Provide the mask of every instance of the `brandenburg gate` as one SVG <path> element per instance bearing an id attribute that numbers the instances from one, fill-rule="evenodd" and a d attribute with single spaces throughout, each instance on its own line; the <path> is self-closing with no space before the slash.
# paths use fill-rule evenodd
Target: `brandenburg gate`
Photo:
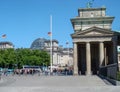
<path id="1" fill-rule="evenodd" d="M 106 8 L 104 7 L 100 8 L 82 8 L 78 9 L 78 16 L 74 18 L 71 19 L 71 21 L 74 31 L 73 35 L 72 33 L 71 35 L 73 42 L 74 54 L 73 58 L 74 64 L 74 75 L 92 75 L 97 74 L 99 73 L 99 69 L 101 66 L 105 66 L 110 64 L 117 63 L 117 46 L 120 40 L 120 33 L 113 31 L 111 27 L 114 17 L 108 16 L 106 14 Z"/>

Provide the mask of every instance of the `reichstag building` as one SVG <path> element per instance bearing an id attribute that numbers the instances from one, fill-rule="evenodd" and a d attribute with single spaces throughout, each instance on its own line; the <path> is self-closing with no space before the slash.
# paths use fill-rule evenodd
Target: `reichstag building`
<path id="1" fill-rule="evenodd" d="M 53 39 L 52 42 L 52 54 L 53 60 L 52 61 L 53 65 L 58 66 L 69 66 L 69 67 L 73 66 L 73 48 L 65 48 L 62 46 L 60 45 L 59 47 L 59 42 L 57 40 Z M 51 44 L 50 40 L 43 38 L 38 38 L 32 42 L 30 49 L 33 49 L 44 50 L 48 52 L 50 55 Z"/>

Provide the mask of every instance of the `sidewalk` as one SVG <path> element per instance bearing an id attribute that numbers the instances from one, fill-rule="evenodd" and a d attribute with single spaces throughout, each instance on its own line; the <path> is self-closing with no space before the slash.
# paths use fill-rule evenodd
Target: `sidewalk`
<path id="1" fill-rule="evenodd" d="M 36 76 L 9 76 L 8 79 L 9 79 L 7 83 L 6 83 L 0 87 L 0 92 L 120 92 L 120 87 L 118 86 L 108 85 L 102 80 L 97 76 L 40 76 L 34 75 Z M 11 79 L 12 77 L 12 81 Z"/>

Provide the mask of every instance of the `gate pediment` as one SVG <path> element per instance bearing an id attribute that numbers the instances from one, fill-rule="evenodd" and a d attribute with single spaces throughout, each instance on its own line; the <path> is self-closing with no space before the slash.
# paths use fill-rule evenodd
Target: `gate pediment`
<path id="1" fill-rule="evenodd" d="M 95 31 L 86 32 L 81 35 L 100 35 L 105 33 L 100 32 L 93 30 Z"/>
<path id="2" fill-rule="evenodd" d="M 72 37 L 83 36 L 102 36 L 109 35 L 113 35 L 115 33 L 113 31 L 101 28 L 95 27 L 90 27 L 92 28 L 88 28 L 88 29 L 77 32 L 71 35 Z"/>

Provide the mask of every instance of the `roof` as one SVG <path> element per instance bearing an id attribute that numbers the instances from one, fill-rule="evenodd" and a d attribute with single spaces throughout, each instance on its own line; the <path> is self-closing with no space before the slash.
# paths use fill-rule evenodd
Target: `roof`
<path id="1" fill-rule="evenodd" d="M 119 35 L 120 37 L 120 33 L 118 32 L 113 31 L 109 29 L 100 28 L 95 26 L 92 27 L 81 31 L 76 32 L 72 34 L 71 33 L 72 38 L 77 37 L 84 37 L 88 36 L 86 37 L 91 36 L 93 37 L 98 36 L 96 37 L 103 36 L 108 36 Z"/>
<path id="2" fill-rule="evenodd" d="M 101 41 L 103 37 L 104 38 L 109 38 L 106 40 L 111 40 L 109 39 L 113 40 L 111 39 L 116 39 L 119 46 L 120 44 L 120 32 L 117 32 L 110 29 L 98 28 L 100 27 L 93 26 L 93 27 L 80 31 L 76 32 L 72 34 L 71 33 L 71 37 L 74 39 L 78 39 L 76 38 L 82 39 L 78 41 L 83 41 L 83 37 L 84 38 L 88 40 L 90 40 L 90 38 L 94 38 L 96 39 L 92 39 L 96 41 Z"/>
<path id="3" fill-rule="evenodd" d="M 106 8 L 104 7 L 100 7 L 102 8 L 79 8 L 78 11 L 87 11 L 100 10 L 106 10 Z"/>
<path id="4" fill-rule="evenodd" d="M 3 42 L 0 42 L 0 45 L 8 44 L 12 46 L 14 45 L 10 42 L 6 41 Z"/>
<path id="5" fill-rule="evenodd" d="M 54 39 L 51 41 L 54 42 L 58 43 L 58 41 Z M 45 42 L 50 42 L 50 40 L 46 40 Z"/>

